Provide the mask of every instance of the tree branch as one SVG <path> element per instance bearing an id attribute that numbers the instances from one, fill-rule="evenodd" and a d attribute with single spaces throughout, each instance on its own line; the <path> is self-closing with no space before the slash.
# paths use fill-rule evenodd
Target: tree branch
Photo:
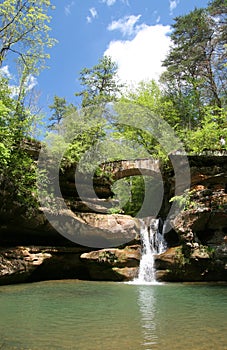
<path id="1" fill-rule="evenodd" d="M 16 19 L 22 11 L 25 6 L 26 8 L 26 6 L 28 2 L 29 1 L 25 1 L 24 5 L 23 3 L 22 5 L 19 9 L 16 14 L 9 23 L 7 23 L 4 27 L 0 29 L 0 33 L 6 30 Z"/>

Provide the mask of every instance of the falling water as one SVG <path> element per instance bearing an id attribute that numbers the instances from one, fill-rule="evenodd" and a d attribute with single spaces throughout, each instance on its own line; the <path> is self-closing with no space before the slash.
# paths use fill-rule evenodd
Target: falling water
<path id="1" fill-rule="evenodd" d="M 165 249 L 165 242 L 163 236 L 160 232 L 159 227 L 159 219 L 147 218 L 147 220 L 141 220 L 141 227 L 140 231 L 142 250 L 142 255 L 139 268 L 139 273 L 138 278 L 134 279 L 134 283 L 140 284 L 149 283 L 157 283 L 155 277 L 154 259 L 154 255 L 162 253 Z"/>

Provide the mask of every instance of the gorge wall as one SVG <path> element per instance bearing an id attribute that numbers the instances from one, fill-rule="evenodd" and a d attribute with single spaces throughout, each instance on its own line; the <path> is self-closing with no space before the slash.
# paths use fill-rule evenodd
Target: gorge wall
<path id="1" fill-rule="evenodd" d="M 190 200 L 186 206 L 185 210 L 172 220 L 173 229 L 166 234 L 166 238 L 169 249 L 164 253 L 157 257 L 156 262 L 157 278 L 167 281 L 227 281 L 227 168 L 226 155 L 206 155 L 202 156 L 188 156 L 191 173 L 191 177 Z"/>
<path id="2" fill-rule="evenodd" d="M 86 200 L 82 202 L 76 192 L 74 181 L 74 169 L 70 168 L 60 175 L 61 191 L 69 209 L 64 215 L 69 216 L 75 216 L 78 221 L 78 230 L 81 230 L 80 224 L 86 224 L 92 227 L 92 234 L 99 236 L 102 232 L 111 241 L 112 237 L 124 237 L 128 243 L 114 247 L 102 249 L 81 246 L 72 242 L 61 235 L 50 225 L 42 210 L 37 211 L 33 217 L 29 218 L 24 217 L 19 208 L 9 205 L 10 210 L 0 212 L 0 284 L 35 281 L 66 278 L 121 281 L 130 280 L 137 276 L 141 253 L 138 220 L 126 215 L 110 214 L 108 209 L 112 200 L 111 182 L 106 178 L 94 178 L 94 187 L 99 199 L 92 198 L 88 191 Z M 165 281 L 227 281 L 227 172 L 226 155 L 213 156 L 198 156 L 188 157 L 191 171 L 191 204 L 171 222 L 174 228 L 165 234 L 168 247 L 166 252 L 157 256 L 155 260 L 156 274 L 157 279 Z M 170 206 L 169 200 L 174 194 L 174 171 L 169 171 L 163 174 L 165 185 L 165 196 L 160 214 L 164 220 Z M 86 190 L 86 178 L 82 176 L 81 181 Z"/>

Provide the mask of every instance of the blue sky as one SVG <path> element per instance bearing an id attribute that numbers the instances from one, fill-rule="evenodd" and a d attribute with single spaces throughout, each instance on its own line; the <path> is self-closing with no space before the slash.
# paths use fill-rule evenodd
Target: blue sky
<path id="1" fill-rule="evenodd" d="M 52 29 L 51 35 L 59 41 L 50 51 L 51 58 L 47 62 L 49 68 L 44 70 L 37 78 L 31 77 L 31 85 L 36 85 L 36 89 L 41 93 L 40 105 L 46 113 L 54 95 L 67 98 L 67 102 L 78 103 L 74 93 L 81 90 L 78 79 L 80 70 L 85 67 L 93 67 L 104 54 L 110 55 L 118 64 L 119 68 L 119 77 L 125 82 L 136 84 L 139 80 L 157 78 L 162 71 L 161 64 L 170 46 L 170 27 L 175 17 L 187 13 L 197 7 L 206 7 L 209 0 L 52 0 L 52 4 L 57 8 L 51 13 L 52 19 L 50 25 Z"/>

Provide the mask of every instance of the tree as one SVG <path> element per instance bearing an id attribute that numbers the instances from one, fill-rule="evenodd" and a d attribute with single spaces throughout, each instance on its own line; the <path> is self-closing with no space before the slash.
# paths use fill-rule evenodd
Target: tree
<path id="1" fill-rule="evenodd" d="M 33 159 L 25 149 L 25 138 L 28 138 L 33 118 L 29 111 L 23 108 L 19 110 L 17 105 L 17 101 L 11 97 L 11 89 L 9 88 L 7 79 L 1 78 L 0 85 L 0 138 L 0 176 L 1 210 L 7 212 L 13 205 L 20 204 L 20 206 L 30 210 L 35 204 L 35 195 L 36 190 L 35 179 L 36 181 L 35 165 Z M 23 114 L 25 117 L 21 118 Z"/>
<path id="2" fill-rule="evenodd" d="M 11 127 L 11 120 L 10 115 L 12 110 L 14 109 L 15 103 L 10 97 L 10 92 L 11 94 L 10 88 L 9 90 L 7 79 L 3 78 L 1 78 L 0 83 L 1 83 L 0 96 L 0 169 L 2 173 L 5 167 L 7 166 L 10 159 L 10 151 L 12 146 L 13 140 L 13 135 L 10 131 Z"/>
<path id="3" fill-rule="evenodd" d="M 50 0 L 40 0 L 36 1 L 28 0 L 6 0 L 1 2 L 0 7 L 0 65 L 1 67 L 11 54 L 15 55 L 17 59 L 18 75 L 19 84 L 17 96 L 12 97 L 12 88 L 8 79 L 0 75 L 0 166 L 1 174 L 0 178 L 1 200 L 1 210 L 6 212 L 9 206 L 15 205 L 28 209 L 32 209 L 36 202 L 36 172 L 34 160 L 26 149 L 27 140 L 31 142 L 30 136 L 34 122 L 37 116 L 32 114 L 25 102 L 25 98 L 28 92 L 27 87 L 28 78 L 33 74 L 38 74 L 40 70 L 44 67 L 44 62 L 48 55 L 45 51 L 46 48 L 52 46 L 54 40 L 50 38 L 48 33 L 50 28 L 47 24 L 50 19 L 48 12 L 51 7 Z"/>
<path id="4" fill-rule="evenodd" d="M 45 49 L 52 47 L 56 41 L 48 35 L 51 28 L 50 28 L 48 24 L 51 18 L 49 15 L 49 11 L 53 8 L 49 0 L 40 0 L 36 1 L 32 0 L 5 0 L 0 5 L 0 68 L 8 57 L 15 56 L 18 70 L 18 83 L 17 96 L 16 96 L 18 103 L 16 108 L 20 109 L 20 105 L 25 103 L 27 92 L 27 82 L 32 75 L 37 75 L 45 66 L 45 61 L 49 56 Z M 10 62 L 12 65 L 12 60 Z"/>
<path id="5" fill-rule="evenodd" d="M 184 135 L 184 139 L 185 145 L 187 150 L 197 153 L 207 150 L 221 150 L 220 137 L 222 136 L 225 140 L 227 137 L 227 112 L 223 110 L 217 110 L 215 115 L 213 109 L 207 108 L 204 112 L 204 117 L 199 127 L 194 130 L 188 130 Z"/>
<path id="6" fill-rule="evenodd" d="M 222 53 L 223 54 L 221 58 L 226 62 L 226 57 L 227 51 L 227 0 L 214 0 L 209 3 L 208 10 L 211 16 L 213 17 L 215 21 L 214 23 L 216 27 L 215 34 L 216 32 L 216 42 L 218 43 Z"/>
<path id="7" fill-rule="evenodd" d="M 133 92 L 131 91 L 122 98 L 123 101 L 124 99 L 146 108 L 155 115 L 165 120 L 173 127 L 179 122 L 179 118 L 175 110 L 172 102 L 166 99 L 164 94 L 162 92 L 160 87 L 156 81 L 153 80 L 149 81 L 141 81 Z"/>
<path id="8" fill-rule="evenodd" d="M 164 130 L 163 123 L 167 123 L 174 128 L 178 125 L 179 119 L 171 100 L 166 99 L 157 83 L 152 80 L 147 82 L 140 82 L 134 91 L 129 91 L 125 93 L 125 96 L 120 99 L 119 103 L 116 104 L 116 108 L 122 122 L 115 122 L 115 127 L 121 135 L 121 136 L 135 144 L 135 148 L 137 151 L 138 156 L 143 157 L 152 154 L 155 158 L 158 155 L 164 156 L 159 145 L 160 141 L 159 136 L 163 137 Z"/>
<path id="9" fill-rule="evenodd" d="M 113 101 L 116 101 L 121 91 L 122 85 L 117 80 L 117 65 L 112 61 L 110 57 L 106 56 L 99 60 L 99 63 L 91 68 L 85 68 L 81 70 L 79 79 L 81 83 L 81 85 L 85 87 L 83 91 L 75 94 L 77 96 L 82 96 L 82 107 L 88 107 L 93 105 L 97 105 Z"/>
<path id="10" fill-rule="evenodd" d="M 169 54 L 162 64 L 168 69 L 162 79 L 168 83 L 174 80 L 175 92 L 179 100 L 184 100 L 186 96 L 190 96 L 190 103 L 197 114 L 193 116 L 195 124 L 200 122 L 202 115 L 202 110 L 204 105 L 210 105 L 221 108 L 224 103 L 226 94 L 227 70 L 225 66 L 223 41 L 219 38 L 220 30 L 216 20 L 209 9 L 197 9 L 184 16 L 177 17 L 173 26 L 173 30 L 171 37 L 173 44 Z"/>
<path id="11" fill-rule="evenodd" d="M 209 4 L 208 8 L 209 12 L 212 16 L 216 17 L 217 23 L 220 27 L 221 25 L 223 29 L 222 29 L 221 33 L 224 37 L 226 40 L 227 33 L 225 29 L 226 29 L 227 23 L 226 15 L 227 13 L 227 0 L 212 0 L 214 1 L 210 1 Z"/>
<path id="12" fill-rule="evenodd" d="M 51 129 L 52 129 L 56 126 L 60 126 L 59 125 L 66 112 L 67 108 L 67 103 L 65 98 L 62 98 L 55 95 L 54 98 L 53 104 L 49 106 L 50 110 L 54 111 L 53 112 L 52 115 L 49 119 L 50 122 L 53 122 L 47 127 Z"/>
<path id="13" fill-rule="evenodd" d="M 45 47 L 51 47 L 55 42 L 49 35 L 50 28 L 47 23 L 50 21 L 50 16 L 48 15 L 48 11 L 53 8 L 49 0 L 5 0 L 0 5 L 0 21 L 1 25 L 0 30 L 0 67 L 9 53 L 15 54 L 24 65 L 31 68 L 37 72 L 37 69 L 41 67 L 45 60 L 49 56 L 45 51 Z"/>
<path id="14" fill-rule="evenodd" d="M 84 88 L 84 90 L 74 95 L 82 97 L 81 107 L 83 108 L 79 111 L 73 110 L 71 114 L 66 110 L 65 110 L 67 118 L 62 118 L 62 114 L 60 117 L 61 121 L 59 125 L 61 131 L 60 134 L 63 135 L 65 140 L 71 140 L 64 158 L 66 166 L 73 163 L 77 163 L 80 159 L 84 152 L 91 148 L 95 150 L 103 139 L 105 139 L 108 127 L 108 122 L 105 118 L 104 115 L 107 111 L 105 107 L 108 102 L 116 101 L 120 92 L 122 86 L 117 80 L 117 65 L 112 61 L 110 57 L 105 56 L 99 60 L 99 63 L 91 68 L 84 68 L 80 73 L 80 80 L 81 84 Z M 60 100 L 64 110 L 65 106 L 64 101 Z M 89 159 L 85 167 L 89 167 Z"/>

